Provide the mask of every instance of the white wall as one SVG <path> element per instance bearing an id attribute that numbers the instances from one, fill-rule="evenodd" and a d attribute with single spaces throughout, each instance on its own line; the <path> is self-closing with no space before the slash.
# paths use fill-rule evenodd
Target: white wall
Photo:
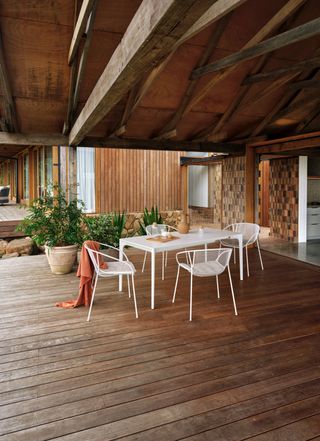
<path id="1" fill-rule="evenodd" d="M 209 207 L 209 197 L 208 193 L 209 185 L 209 181 L 208 166 L 188 166 L 188 201 L 191 206 L 205 207 Z M 208 156 L 208 153 L 203 153 L 189 152 L 187 156 L 196 157 L 204 157 Z"/>
<path id="2" fill-rule="evenodd" d="M 299 156 L 299 184 L 298 207 L 298 242 L 307 242 L 307 202 L 308 170 L 308 156 Z"/>

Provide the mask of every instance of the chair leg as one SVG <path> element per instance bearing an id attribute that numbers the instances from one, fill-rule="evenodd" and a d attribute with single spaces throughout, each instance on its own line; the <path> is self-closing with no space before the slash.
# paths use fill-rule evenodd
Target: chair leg
<path id="1" fill-rule="evenodd" d="M 142 268 L 141 272 L 142 271 L 143 273 L 145 269 L 146 260 L 147 256 L 147 252 L 146 250 L 144 257 Z"/>
<path id="2" fill-rule="evenodd" d="M 180 266 L 178 265 L 177 275 L 176 280 L 174 291 L 172 302 L 173 304 L 175 301 L 176 294 L 178 283 L 180 270 Z"/>
<path id="3" fill-rule="evenodd" d="M 216 279 L 217 293 L 217 298 L 220 299 L 220 295 L 219 284 L 218 275 L 216 275 Z"/>
<path id="4" fill-rule="evenodd" d="M 189 317 L 189 321 L 192 321 L 192 297 L 193 281 L 193 275 L 191 272 L 190 285 L 190 306 Z"/>
<path id="5" fill-rule="evenodd" d="M 167 267 L 168 259 L 168 251 L 166 251 L 165 256 L 165 267 Z"/>
<path id="6" fill-rule="evenodd" d="M 132 273 L 131 277 L 132 275 L 132 288 L 134 301 L 135 313 L 136 318 L 138 318 L 138 311 L 137 307 L 136 296 L 134 280 L 134 276 Z"/>
<path id="7" fill-rule="evenodd" d="M 230 268 L 228 264 L 228 272 L 230 285 L 232 296 L 234 309 L 235 315 L 238 315 L 236 303 L 235 298 L 233 287 L 233 285 L 231 277 Z"/>
<path id="8" fill-rule="evenodd" d="M 94 298 L 95 293 L 98 279 L 98 275 L 96 275 L 94 286 L 92 294 L 90 306 L 87 318 L 87 321 L 90 321 L 90 318 L 93 304 Z"/>
<path id="9" fill-rule="evenodd" d="M 164 280 L 165 276 L 165 254 L 166 253 L 162 252 L 162 280 Z"/>
<path id="10" fill-rule="evenodd" d="M 127 275 L 127 280 L 128 290 L 128 294 L 129 298 L 131 298 L 131 294 L 130 283 L 130 278 L 128 273 Z"/>
<path id="11" fill-rule="evenodd" d="M 246 262 L 247 270 L 247 274 L 248 278 L 250 276 L 249 271 L 249 265 L 248 254 L 248 250 L 247 246 L 245 247 L 246 251 Z"/>
<path id="12" fill-rule="evenodd" d="M 259 242 L 259 239 L 257 239 L 257 245 L 260 261 L 261 265 L 261 269 L 264 270 L 264 267 L 261 254 Z"/>
<path id="13" fill-rule="evenodd" d="M 235 265 L 236 263 L 236 248 L 233 248 L 234 262 Z"/>

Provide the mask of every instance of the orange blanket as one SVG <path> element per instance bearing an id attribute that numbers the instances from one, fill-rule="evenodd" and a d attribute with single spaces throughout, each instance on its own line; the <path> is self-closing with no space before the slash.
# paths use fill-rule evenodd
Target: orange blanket
<path id="1" fill-rule="evenodd" d="M 91 301 L 92 291 L 91 286 L 92 280 L 94 273 L 94 267 L 92 263 L 88 252 L 84 245 L 86 245 L 90 248 L 96 251 L 99 251 L 100 247 L 99 243 L 94 241 L 85 241 L 82 247 L 80 261 L 77 272 L 77 276 L 80 277 L 79 289 L 79 293 L 77 299 L 73 300 L 64 301 L 56 304 L 56 306 L 66 308 L 72 308 L 84 305 L 89 306 Z M 100 258 L 101 256 L 99 255 L 99 264 L 100 268 L 107 268 L 107 264 Z"/>

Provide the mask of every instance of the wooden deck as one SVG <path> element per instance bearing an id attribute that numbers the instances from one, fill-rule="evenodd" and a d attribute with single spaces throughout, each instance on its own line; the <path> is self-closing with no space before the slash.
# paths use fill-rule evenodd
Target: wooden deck
<path id="1" fill-rule="evenodd" d="M 6 238 L 22 236 L 25 234 L 17 232 L 15 230 L 20 221 L 27 215 L 27 210 L 19 205 L 14 203 L 3 205 L 0 206 L 0 238 Z"/>
<path id="2" fill-rule="evenodd" d="M 136 440 L 166 441 L 183 439 L 219 441 L 224 440 L 286 441 L 320 439 L 320 299 L 319 292 L 320 272 L 314 267 L 264 252 L 265 272 L 260 271 L 254 250 L 250 250 L 252 276 L 240 283 L 234 265 L 232 269 L 240 316 L 234 317 L 226 275 L 221 278 L 221 301 L 216 300 L 214 280 L 196 278 L 194 296 L 194 322 L 188 323 L 188 276 L 183 276 L 175 306 L 171 302 L 175 271 L 174 256 L 170 255 L 166 281 L 157 281 L 156 310 L 149 310 L 149 272 L 135 277 L 140 318 L 135 320 L 133 306 L 126 293 L 118 294 L 116 280 L 100 281 L 91 323 L 86 322 L 87 309 L 62 310 L 54 306 L 56 302 L 76 296 L 78 280 L 74 273 L 66 276 L 55 276 L 50 273 L 44 256 L 21 257 L 0 262 L 1 321 L 0 360 L 0 441 L 33 441 L 50 440 L 77 441 Z M 131 256 L 137 268 L 141 268 L 142 254 Z"/>

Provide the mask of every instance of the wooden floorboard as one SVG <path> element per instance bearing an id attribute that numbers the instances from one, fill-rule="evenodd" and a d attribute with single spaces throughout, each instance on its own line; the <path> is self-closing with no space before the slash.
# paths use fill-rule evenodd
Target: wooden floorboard
<path id="1" fill-rule="evenodd" d="M 239 316 L 234 316 L 227 276 L 220 276 L 222 300 L 216 299 L 215 282 L 209 279 L 194 279 L 194 322 L 188 323 L 188 302 L 189 280 L 187 273 L 182 276 L 175 305 L 171 303 L 176 271 L 174 255 L 170 254 L 165 282 L 157 279 L 155 311 L 150 310 L 150 268 L 143 275 L 138 271 L 136 279 L 139 319 L 135 319 L 132 302 L 126 292 L 118 293 L 116 280 L 100 280 L 91 323 L 86 322 L 87 308 L 64 310 L 55 307 L 55 302 L 76 297 L 78 282 L 74 272 L 63 277 L 51 274 L 44 256 L 27 256 L 0 262 L 0 293 L 2 306 L 0 320 L 0 441 L 36 441 L 59 440 L 70 441 L 141 440 L 145 441 L 196 440 L 241 440 L 274 441 L 320 439 L 320 372 L 319 269 L 265 252 L 263 256 L 266 269 L 261 272 L 255 250 L 250 250 L 251 276 L 240 283 L 237 266 L 232 265 L 232 273 L 238 306 Z M 137 269 L 141 268 L 143 254 L 130 252 Z"/>

